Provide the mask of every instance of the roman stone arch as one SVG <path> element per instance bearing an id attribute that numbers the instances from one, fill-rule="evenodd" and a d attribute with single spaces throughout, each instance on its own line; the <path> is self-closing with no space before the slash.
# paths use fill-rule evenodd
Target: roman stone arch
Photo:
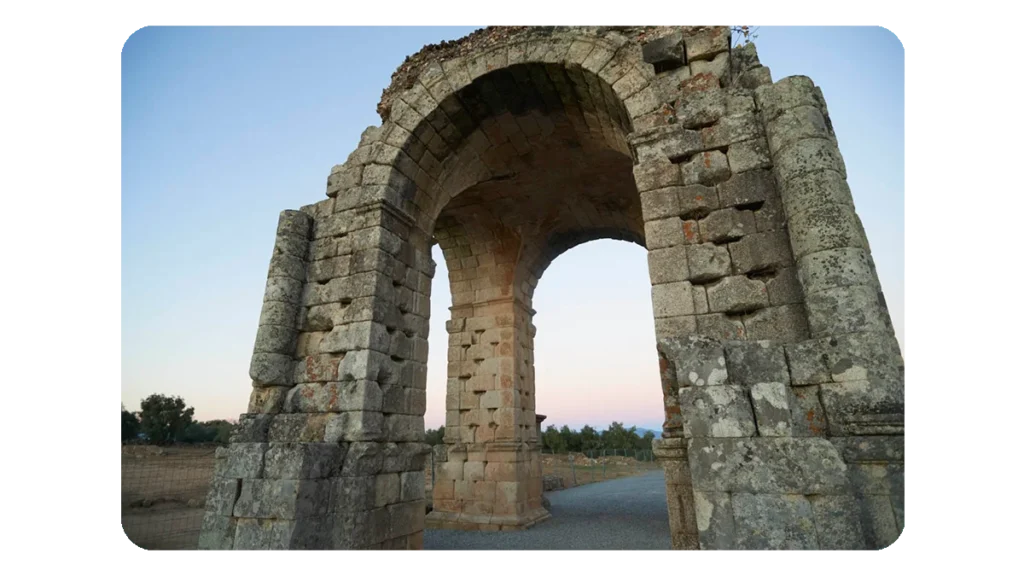
<path id="1" fill-rule="evenodd" d="M 728 28 L 486 28 L 456 42 L 426 48 L 400 66 L 380 102 L 381 126 L 366 129 L 357 148 L 328 178 L 326 200 L 281 214 L 251 366 L 253 393 L 230 446 L 220 452 L 201 534 L 202 548 L 421 548 L 424 525 L 490 530 L 524 529 L 543 519 L 533 360 L 532 294 L 545 268 L 564 250 L 593 239 L 614 237 L 647 247 L 666 417 L 657 453 L 665 469 L 672 540 L 675 548 L 871 548 L 894 542 L 902 525 L 902 363 L 821 93 L 807 77 L 790 77 L 774 83 L 751 45 L 733 48 Z M 451 296 L 444 462 L 437 467 L 431 515 L 425 516 L 423 443 L 429 303 L 434 267 L 430 251 L 436 241 L 446 258 Z"/>

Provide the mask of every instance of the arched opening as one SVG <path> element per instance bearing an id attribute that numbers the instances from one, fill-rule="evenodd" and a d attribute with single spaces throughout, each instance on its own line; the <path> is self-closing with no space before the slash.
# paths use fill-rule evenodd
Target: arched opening
<path id="1" fill-rule="evenodd" d="M 442 165 L 437 183 L 419 191 L 413 202 L 422 214 L 435 215 L 432 232 L 446 262 L 452 303 L 448 331 L 445 434 L 446 461 L 433 480 L 433 510 L 428 521 L 434 526 L 524 528 L 548 516 L 542 505 L 534 361 L 533 293 L 546 268 L 561 252 L 592 239 L 613 238 L 644 244 L 640 199 L 632 175 L 632 158 L 625 138 L 629 130 L 628 116 L 609 85 L 578 65 L 517 64 L 484 75 L 442 100 L 412 131 L 404 149 Z M 397 101 L 394 114 L 402 115 L 404 100 Z"/>

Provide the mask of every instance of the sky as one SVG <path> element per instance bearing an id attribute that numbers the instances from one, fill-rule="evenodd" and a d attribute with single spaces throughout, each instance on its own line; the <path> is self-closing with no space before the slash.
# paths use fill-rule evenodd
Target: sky
<path id="1" fill-rule="evenodd" d="M 323 199 L 330 167 L 344 162 L 366 127 L 380 124 L 375 107 L 395 68 L 424 45 L 457 38 L 474 30 L 470 27 L 204 28 L 141 28 L 127 40 L 122 52 L 122 404 L 136 411 L 141 399 L 153 393 L 178 395 L 195 408 L 196 419 L 235 418 L 245 410 L 251 386 L 248 371 L 278 214 Z M 537 412 L 549 416 L 544 424 L 604 427 L 613 421 L 659 430 L 663 417 L 645 249 L 621 241 L 603 240 L 580 245 L 557 258 L 544 274 L 534 296 Z M 770 67 L 774 81 L 790 75 L 809 75 L 823 91 L 844 158 L 856 207 L 866 230 L 898 339 L 903 342 L 904 290 L 904 55 L 899 39 L 882 27 L 761 27 L 755 41 L 762 64 Z M 426 426 L 443 425 L 447 336 L 444 325 L 451 304 L 443 258 L 435 247 L 437 266 L 431 305 Z"/>

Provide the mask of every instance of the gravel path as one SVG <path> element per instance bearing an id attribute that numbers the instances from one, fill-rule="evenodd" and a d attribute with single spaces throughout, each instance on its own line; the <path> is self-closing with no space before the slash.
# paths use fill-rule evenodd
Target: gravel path
<path id="1" fill-rule="evenodd" d="M 551 503 L 551 518 L 527 530 L 511 532 L 487 532 L 448 530 L 425 530 L 424 547 L 428 550 L 500 549 L 509 550 L 578 550 L 609 549 L 614 550 L 671 549 L 663 470 L 644 475 L 607 481 L 546 493 Z"/>

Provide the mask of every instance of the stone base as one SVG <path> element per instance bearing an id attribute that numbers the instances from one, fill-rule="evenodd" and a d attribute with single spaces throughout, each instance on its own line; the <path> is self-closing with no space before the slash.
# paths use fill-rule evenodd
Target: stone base
<path id="1" fill-rule="evenodd" d="M 426 517 L 426 528 L 435 529 L 470 530 L 481 531 L 504 531 L 525 530 L 551 517 L 550 513 L 544 508 L 539 508 L 520 515 L 475 515 L 436 511 L 430 512 Z"/>

